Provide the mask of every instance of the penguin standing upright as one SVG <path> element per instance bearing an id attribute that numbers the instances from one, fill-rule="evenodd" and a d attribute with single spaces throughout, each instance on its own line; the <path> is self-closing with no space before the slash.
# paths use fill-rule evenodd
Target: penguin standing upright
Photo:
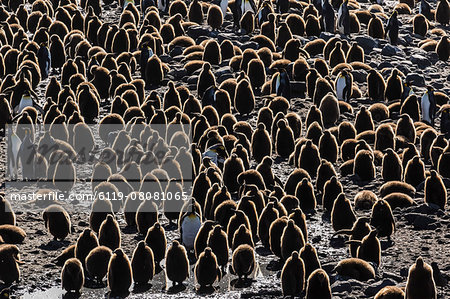
<path id="1" fill-rule="evenodd" d="M 201 216 L 197 212 L 193 206 L 190 211 L 186 212 L 182 217 L 179 224 L 180 230 L 181 241 L 184 246 L 188 252 L 194 249 L 194 244 L 196 236 L 202 224 L 201 220 Z"/>
<path id="2" fill-rule="evenodd" d="M 156 1 L 158 2 L 158 9 L 164 13 L 166 14 L 168 12 L 169 6 L 169 0 L 160 0 Z"/>
<path id="3" fill-rule="evenodd" d="M 228 0 L 220 0 L 219 6 L 221 9 L 223 17 L 225 18 L 225 17 L 227 10 L 229 2 Z"/>
<path id="4" fill-rule="evenodd" d="M 11 126 L 7 126 L 8 134 L 8 146 L 7 150 L 8 150 L 7 156 L 8 162 L 8 168 L 11 181 L 12 180 L 16 180 L 18 177 L 18 156 L 19 150 L 21 146 L 21 140 L 17 135 L 12 129 Z"/>
<path id="5" fill-rule="evenodd" d="M 290 5 L 289 0 L 278 0 L 276 1 L 277 11 L 281 14 L 288 13 Z"/>
<path id="6" fill-rule="evenodd" d="M 41 43 L 40 47 L 38 51 L 38 59 L 41 76 L 43 80 L 47 78 L 49 76 L 51 60 L 51 54 L 48 48 L 45 44 L 46 43 Z"/>
<path id="7" fill-rule="evenodd" d="M 442 106 L 439 112 L 440 112 L 441 116 L 441 126 L 440 124 L 442 134 L 445 134 L 445 138 L 450 138 L 450 104 L 447 104 Z"/>
<path id="8" fill-rule="evenodd" d="M 236 0 L 234 4 L 233 13 L 234 25 L 239 28 L 240 21 L 242 17 L 247 11 L 251 11 L 254 15 L 257 12 L 256 7 L 254 0 Z"/>
<path id="9" fill-rule="evenodd" d="M 278 96 L 282 96 L 286 98 L 289 102 L 290 98 L 290 81 L 287 73 L 285 69 L 284 68 L 277 71 L 279 72 L 274 75 L 272 82 L 272 93 L 274 93 Z"/>
<path id="10" fill-rule="evenodd" d="M 336 78 L 335 84 L 336 90 L 336 92 L 338 100 L 343 100 L 347 102 L 351 101 L 350 100 L 352 90 L 353 78 L 351 74 L 352 73 L 349 73 L 347 69 L 344 69 Z"/>
<path id="11" fill-rule="evenodd" d="M 340 7 L 338 11 L 338 29 L 340 34 L 345 35 L 350 35 L 350 17 L 349 10 L 347 4 L 348 4 L 348 0 L 344 0 Z"/>
<path id="12" fill-rule="evenodd" d="M 325 32 L 335 33 L 335 14 L 334 10 L 332 6 L 329 2 L 329 0 L 323 0 L 322 9 L 322 18 L 323 28 Z"/>
<path id="13" fill-rule="evenodd" d="M 433 87 L 429 86 L 428 85 L 427 90 L 421 99 L 421 109 L 422 121 L 424 121 L 434 127 L 435 116 L 436 112 L 436 103 L 434 95 L 434 91 Z"/>
<path id="14" fill-rule="evenodd" d="M 141 77 L 144 81 L 145 79 L 145 72 L 148 59 L 154 55 L 152 48 L 151 48 L 148 43 L 144 43 L 141 47 L 140 60 L 140 65 Z"/>
<path id="15" fill-rule="evenodd" d="M 397 18 L 398 14 L 397 10 L 394 10 L 391 16 L 388 21 L 388 23 L 385 30 L 385 34 L 388 40 L 392 45 L 396 45 L 398 41 L 399 26 L 399 22 Z"/>
<path id="16" fill-rule="evenodd" d="M 19 149 L 18 156 L 20 158 L 22 169 L 22 175 L 24 180 L 34 180 L 34 165 L 35 161 L 36 149 L 33 141 L 32 140 L 31 131 L 29 128 L 25 128 L 25 136 L 21 144 Z"/>
<path id="17" fill-rule="evenodd" d="M 431 7 L 429 3 L 425 0 L 421 0 L 420 3 L 419 10 L 419 14 L 421 14 L 425 16 L 428 20 L 433 21 L 434 21 L 434 16 L 432 12 L 431 11 Z"/>

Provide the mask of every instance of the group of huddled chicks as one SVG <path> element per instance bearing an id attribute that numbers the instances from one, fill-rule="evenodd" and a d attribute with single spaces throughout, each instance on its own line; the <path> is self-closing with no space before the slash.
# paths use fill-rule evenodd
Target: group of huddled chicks
<path id="1" fill-rule="evenodd" d="M 450 108 L 448 96 L 429 87 L 420 100 L 399 70 L 393 68 L 386 82 L 383 77 L 389 70 L 378 71 L 364 63 L 364 50 L 356 43 L 349 44 L 346 37 L 314 38 L 302 47 L 296 36 L 318 36 L 324 31 L 346 35 L 360 31 L 360 23 L 368 24 L 368 35 L 374 38 L 387 38 L 392 45 L 398 42 L 398 13 L 410 13 L 415 3 L 399 3 L 384 29 L 381 19 L 385 17 L 381 2 L 367 10 L 357 10 L 361 5 L 354 1 L 314 1 L 310 4 L 299 1 L 262 1 L 256 4 L 251 0 L 222 1 L 217 5 L 194 0 L 188 5 L 182 1 L 103 1 L 110 9 L 121 8 L 120 20 L 116 25 L 102 20 L 104 9 L 99 0 L 40 0 L 30 1 L 31 10 L 21 1 L 1 0 L 0 71 L 1 76 L 0 125 L 19 123 L 17 130 L 8 132 L 8 169 L 13 178 L 19 178 L 19 164 L 23 180 L 34 180 L 46 187 L 70 193 L 77 181 L 76 163 L 85 161 L 99 143 L 88 124 L 96 123 L 104 108 L 111 109 L 99 122 L 99 137 L 108 147 L 102 150 L 92 173 L 92 192 L 126 195 L 123 199 L 111 202 L 95 198 L 89 220 L 90 228 L 84 230 L 74 244 L 65 249 L 56 260 L 62 265 L 61 278 L 63 288 L 69 292 L 80 292 L 87 278 L 101 284 L 105 276 L 112 295 L 127 294 L 133 281 L 137 285 L 147 284 L 164 265 L 167 278 L 178 286 L 191 275 L 190 254 L 195 257 L 194 275 L 200 289 L 209 288 L 226 274 L 231 251 L 231 272 L 244 282 L 257 268 L 255 248 L 258 241 L 284 263 L 280 278 L 283 295 L 326 299 L 332 297 L 328 273 L 321 268 L 316 249 L 309 243 L 306 213 L 316 211 L 318 203 L 330 217 L 335 234 L 348 234 L 351 258 L 341 260 L 334 269 L 339 275 L 365 281 L 375 278 L 375 267 L 381 264 L 380 238 L 390 238 L 396 228 L 392 209 L 413 206 L 416 189 L 424 188 L 425 202 L 445 211 L 448 192 L 441 177 L 450 178 Z M 17 224 L 11 206 L 2 193 L 0 204 L 0 279 L 7 286 L 20 279 L 19 245 L 27 235 Z M 433 269 L 419 257 L 410 268 L 406 288 L 385 287 L 374 298 L 437 298 Z M 250 39 L 258 43 L 259 50 L 241 49 L 227 38 L 220 43 L 213 39 L 199 42 L 186 35 L 190 27 L 205 22 L 215 30 L 220 30 L 229 8 L 236 27 L 246 34 L 261 31 Z M 448 0 L 440 0 L 433 15 L 429 2 L 421 0 L 420 13 L 413 18 L 415 34 L 425 35 L 433 21 L 445 26 L 450 21 Z M 380 190 L 381 200 L 372 191 L 361 191 L 353 203 L 346 197 L 335 166 L 340 162 L 340 177 L 351 175 L 362 182 L 375 180 L 378 165 L 385 183 Z M 71 231 L 70 217 L 62 205 L 50 205 L 42 212 L 46 227 L 56 240 L 64 240 Z M 180 212 L 166 211 L 151 200 L 139 201 L 139 192 L 180 193 L 191 192 L 190 201 L 178 203 Z M 172 60 L 166 53 L 184 55 L 186 74 L 198 75 L 194 90 L 167 80 Z M 305 81 L 308 96 L 314 102 L 306 116 L 306 134 L 302 134 L 303 116 L 289 108 L 295 96 L 291 86 L 292 81 Z M 340 120 L 342 115 L 353 115 L 352 100 L 364 97 L 352 78 L 351 70 L 367 71 L 367 96 L 373 105 L 359 109 L 354 122 Z M 137 244 L 130 259 L 121 248 L 121 232 L 116 217 L 122 210 L 125 222 L 146 238 Z M 435 27 L 433 34 L 443 35 L 440 41 L 424 40 L 423 49 L 436 52 L 439 60 L 448 61 L 449 42 L 444 30 Z M 290 162 L 295 168 L 284 185 L 273 172 L 273 154 Z M 167 247 L 165 231 L 159 220 L 161 210 L 170 222 L 177 221 L 181 236 Z M 227 60 L 232 70 L 240 71 L 239 76 L 219 81 L 213 70 Z M 236 119 L 235 112 L 243 119 L 261 105 L 255 94 L 265 97 L 264 107 L 258 109 L 256 130 L 246 121 Z M 191 191 L 181 167 L 182 160 L 192 164 L 194 181 Z M 50 74 L 45 93 L 46 103 L 41 108 L 35 90 Z M 36 145 L 34 125 L 43 122 L 45 132 Z M 353 209 L 372 209 L 371 218 L 357 217 Z M 433 127 L 440 114 L 441 135 Z M 167 82 L 168 88 L 162 95 L 155 90 Z M 162 129 L 152 129 L 150 125 L 168 125 Z M 51 190 L 41 188 L 40 193 L 50 195 Z M 400 113 L 398 122 L 388 121 Z M 430 162 L 433 171 L 424 170 Z M 333 8 L 339 8 L 337 20 Z M 420 139 L 420 152 L 415 145 Z M 183 132 L 183 124 L 191 127 Z"/>

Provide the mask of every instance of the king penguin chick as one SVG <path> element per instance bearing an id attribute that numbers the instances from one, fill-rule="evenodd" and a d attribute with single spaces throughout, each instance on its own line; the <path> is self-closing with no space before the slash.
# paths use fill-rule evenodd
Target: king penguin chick
<path id="1" fill-rule="evenodd" d="M 283 296 L 299 296 L 302 292 L 304 288 L 305 280 L 305 269 L 303 260 L 299 256 L 298 251 L 293 251 L 289 258 L 286 261 L 283 267 L 281 274 L 281 284 Z"/>
<path id="2" fill-rule="evenodd" d="M 244 244 L 237 247 L 234 251 L 232 257 L 232 267 L 234 272 L 238 277 L 239 281 L 246 280 L 249 275 L 251 275 L 255 268 L 256 264 L 254 250 L 252 247 L 246 244 Z"/>
<path id="3" fill-rule="evenodd" d="M 72 292 L 79 293 L 84 284 L 84 273 L 82 265 L 80 261 L 76 258 L 69 258 L 65 263 L 62 270 L 61 275 L 61 283 L 63 288 L 68 292 Z"/>
<path id="4" fill-rule="evenodd" d="M 217 263 L 217 259 L 215 255 L 209 247 L 206 247 L 203 252 L 199 256 L 197 262 L 194 268 L 194 273 L 196 281 L 200 285 L 200 289 L 204 287 L 210 286 L 211 288 L 215 281 L 221 278 L 221 273 Z"/>
<path id="5" fill-rule="evenodd" d="M 166 274 L 168 279 L 172 282 L 174 286 L 180 284 L 189 277 L 189 261 L 187 255 L 186 250 L 184 246 L 180 245 L 178 241 L 174 240 L 168 250 L 166 256 Z"/>
<path id="6" fill-rule="evenodd" d="M 99 284 L 103 285 L 103 279 L 107 274 L 109 261 L 112 255 L 112 250 L 105 246 L 98 246 L 90 251 L 88 255 L 85 260 L 87 273 L 89 273 L 90 277 L 94 278 Z"/>
<path id="7" fill-rule="evenodd" d="M 150 247 L 153 253 L 155 268 L 155 273 L 159 273 L 161 269 L 160 263 L 164 258 L 166 254 L 166 248 L 167 242 L 164 228 L 157 221 L 153 226 L 148 229 L 145 239 L 145 243 Z"/>
<path id="8" fill-rule="evenodd" d="M 107 247 L 113 250 L 120 247 L 121 243 L 121 238 L 120 229 L 118 223 L 111 214 L 108 214 L 106 218 L 102 223 L 99 230 L 98 236 L 99 244 Z"/>
<path id="9" fill-rule="evenodd" d="M 109 262 L 107 278 L 108 282 L 108 286 L 111 291 L 110 295 L 113 296 L 121 295 L 125 295 L 129 293 L 129 289 L 131 285 L 132 281 L 132 272 L 131 265 L 129 259 L 122 249 L 118 247 L 114 252 Z"/>
<path id="10" fill-rule="evenodd" d="M 445 210 L 447 198 L 447 190 L 439 174 L 435 170 L 431 170 L 430 175 L 425 181 L 425 189 L 424 193 L 425 193 L 424 199 L 426 203 L 431 203 L 437 205 L 440 209 Z"/>
<path id="11" fill-rule="evenodd" d="M 46 208 L 43 213 L 43 217 L 45 224 L 45 226 L 48 230 L 54 237 L 55 240 L 64 240 L 71 231 L 72 231 L 70 217 L 69 215 L 63 207 L 59 205 L 53 204 Z"/>
<path id="12" fill-rule="evenodd" d="M 431 266 L 423 261 L 422 257 L 418 257 L 414 265 L 411 266 L 409 270 L 405 293 L 405 299 L 422 299 L 426 298 L 435 299 L 437 298 L 436 286 L 433 277 L 433 271 Z"/>
<path id="13" fill-rule="evenodd" d="M 153 277 L 155 273 L 155 266 L 154 261 L 153 252 L 150 247 L 146 245 L 145 241 L 140 241 L 133 252 L 131 263 L 133 279 L 134 283 L 139 284 L 147 284 Z"/>
<path id="14" fill-rule="evenodd" d="M 329 278 L 327 273 L 323 269 L 318 269 L 312 272 L 307 281 L 306 292 L 306 299 L 313 299 L 317 298 L 326 299 L 331 299 L 332 297 Z"/>

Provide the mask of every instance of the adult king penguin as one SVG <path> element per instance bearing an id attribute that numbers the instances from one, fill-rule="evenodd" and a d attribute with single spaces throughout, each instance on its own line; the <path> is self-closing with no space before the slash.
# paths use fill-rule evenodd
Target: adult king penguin
<path id="1" fill-rule="evenodd" d="M 42 79 L 46 79 L 49 75 L 50 69 L 51 59 L 51 55 L 49 50 L 45 43 L 41 43 L 40 47 L 38 51 L 38 61 L 41 75 Z"/>
<path id="2" fill-rule="evenodd" d="M 397 10 L 394 10 L 390 18 L 389 18 L 385 33 L 388 40 L 392 45 L 396 45 L 398 41 L 399 23 L 398 19 L 397 18 L 398 14 Z"/>
<path id="3" fill-rule="evenodd" d="M 345 69 L 337 76 L 335 83 L 336 88 L 336 92 L 338 100 L 343 100 L 347 102 L 351 101 L 350 100 L 352 89 L 353 79 L 351 74 Z"/>
<path id="4" fill-rule="evenodd" d="M 432 126 L 434 127 L 435 116 L 436 112 L 436 104 L 434 95 L 434 91 L 433 87 L 429 86 L 428 85 L 427 90 L 421 99 L 422 121 L 426 122 Z"/>
<path id="5" fill-rule="evenodd" d="M 273 79 L 272 87 L 272 91 L 278 96 L 281 96 L 285 97 L 289 102 L 290 98 L 290 81 L 287 73 L 285 69 L 280 69 L 275 75 Z"/>
<path id="6" fill-rule="evenodd" d="M 349 10 L 347 4 L 348 4 L 348 0 L 344 0 L 340 7 L 338 11 L 338 29 L 340 34 L 348 36 L 350 33 L 350 17 Z"/>
<path id="7" fill-rule="evenodd" d="M 324 31 L 327 32 L 334 33 L 335 31 L 335 14 L 334 10 L 332 6 L 329 2 L 329 0 L 323 0 L 322 9 L 322 19 Z"/>
<path id="8" fill-rule="evenodd" d="M 8 144 L 7 153 L 8 165 L 9 173 L 11 180 L 16 180 L 18 177 L 18 155 L 21 144 L 21 140 L 20 139 L 12 129 L 11 125 L 6 126 L 8 133 Z"/>

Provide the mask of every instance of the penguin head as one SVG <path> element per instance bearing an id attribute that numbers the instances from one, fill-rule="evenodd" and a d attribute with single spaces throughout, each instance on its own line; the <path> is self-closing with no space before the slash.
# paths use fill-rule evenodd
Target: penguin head
<path id="1" fill-rule="evenodd" d="M 297 251 L 293 251 L 291 254 L 291 259 L 293 260 L 297 260 L 299 259 L 299 255 Z"/>
<path id="2" fill-rule="evenodd" d="M 427 88 L 427 93 L 431 94 L 432 93 L 434 92 L 434 88 L 432 86 L 428 85 Z"/>
<path id="3" fill-rule="evenodd" d="M 423 258 L 420 256 L 416 259 L 416 260 L 415 264 L 417 269 L 417 267 L 419 268 L 423 268 L 424 264 Z"/>
<path id="4" fill-rule="evenodd" d="M 273 163 L 273 159 L 271 157 L 267 156 L 265 156 L 262 161 L 263 164 L 268 166 L 271 167 Z"/>
<path id="5" fill-rule="evenodd" d="M 210 247 L 206 247 L 204 250 L 204 253 L 206 257 L 207 257 L 211 256 L 212 251 Z"/>
<path id="6" fill-rule="evenodd" d="M 179 247 L 180 245 L 179 241 L 175 240 L 173 240 L 172 245 L 174 247 Z"/>
<path id="7" fill-rule="evenodd" d="M 138 249 L 143 250 L 145 247 L 146 246 L 145 241 L 140 241 L 137 246 Z"/>
<path id="8" fill-rule="evenodd" d="M 397 18 L 398 14 L 398 13 L 397 9 L 393 9 L 395 10 L 392 12 L 391 18 Z"/>
<path id="9" fill-rule="evenodd" d="M 123 257 L 124 255 L 124 253 L 122 249 L 120 248 L 118 248 L 114 250 L 114 254 L 119 257 Z"/>

